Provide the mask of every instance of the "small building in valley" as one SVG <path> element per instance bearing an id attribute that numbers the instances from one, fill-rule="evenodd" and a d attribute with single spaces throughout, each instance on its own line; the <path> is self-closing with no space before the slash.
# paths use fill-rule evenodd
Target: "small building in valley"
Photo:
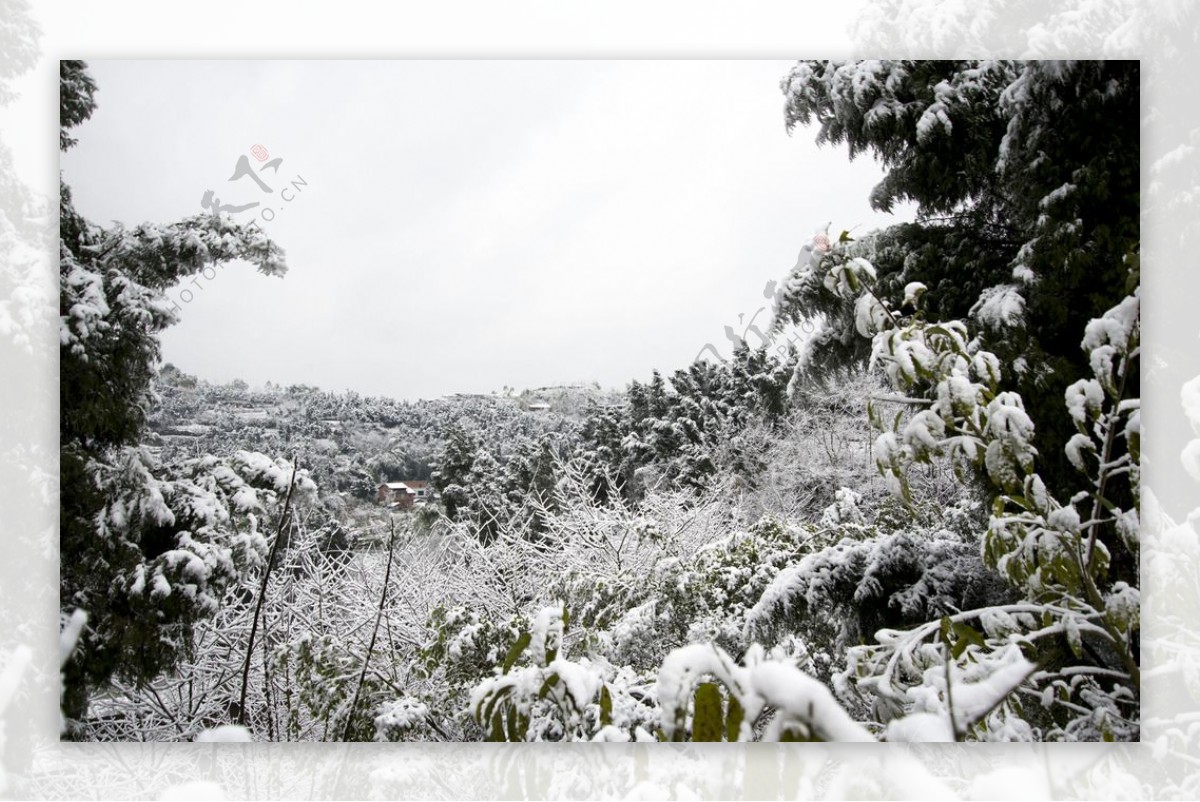
<path id="1" fill-rule="evenodd" d="M 380 483 L 377 488 L 377 503 L 396 509 L 408 509 L 428 503 L 435 495 L 427 480 L 407 480 L 405 481 Z"/>

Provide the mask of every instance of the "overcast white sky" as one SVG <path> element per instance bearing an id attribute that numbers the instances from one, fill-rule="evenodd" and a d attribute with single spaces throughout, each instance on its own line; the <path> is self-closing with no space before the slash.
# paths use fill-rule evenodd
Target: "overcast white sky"
<path id="1" fill-rule="evenodd" d="M 166 222 L 200 212 L 206 189 L 228 204 L 261 203 L 234 216 L 246 222 L 269 207 L 275 219 L 259 223 L 286 250 L 290 271 L 284 279 L 265 278 L 246 265 L 232 265 L 179 298 L 183 320 L 164 335 L 164 359 L 209 380 L 316 384 L 326 389 L 415 398 L 593 380 L 609 388 L 686 366 L 707 342 L 729 353 L 723 329 L 764 306 L 763 285 L 784 276 L 817 225 L 876 227 L 892 220 L 870 210 L 866 198 L 881 172 L 868 158 L 849 163 L 842 148 L 817 148 L 808 129 L 786 136 L 779 83 L 791 62 L 579 61 L 212 62 L 92 61 L 99 107 L 61 163 L 79 210 L 95 222 Z M 265 195 L 248 177 L 228 181 L 243 154 L 257 171 L 255 143 L 283 162 L 259 174 L 275 193 Z M 285 204 L 279 192 L 297 177 L 304 182 Z"/>

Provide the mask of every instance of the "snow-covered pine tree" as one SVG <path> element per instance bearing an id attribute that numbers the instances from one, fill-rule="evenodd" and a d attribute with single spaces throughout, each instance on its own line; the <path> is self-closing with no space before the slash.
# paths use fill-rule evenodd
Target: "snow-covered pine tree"
<path id="1" fill-rule="evenodd" d="M 289 488 L 290 465 L 244 451 L 227 460 L 209 457 L 167 469 L 141 443 L 149 410 L 157 403 L 153 382 L 159 368 L 159 333 L 178 318 L 164 290 L 184 278 L 237 259 L 249 260 L 265 275 L 280 276 L 286 271 L 282 251 L 263 234 L 216 216 L 201 215 L 171 224 L 100 228 L 75 211 L 66 183 L 60 190 L 60 362 L 61 400 L 60 601 L 64 616 L 84 609 L 89 623 L 64 671 L 64 709 L 70 737 L 86 714 L 90 695 L 116 674 L 141 684 L 172 668 L 189 649 L 194 623 L 217 609 L 225 588 L 248 566 L 260 564 L 267 545 L 257 526 Z M 61 147 L 65 150 L 76 142 L 67 132 L 89 118 L 95 107 L 95 86 L 83 61 L 61 62 Z M 302 490 L 312 492 L 311 483 L 301 474 Z"/>
<path id="2" fill-rule="evenodd" d="M 470 430 L 453 423 L 445 432 L 445 443 L 437 459 L 432 475 L 431 483 L 442 496 L 442 500 L 447 517 L 454 521 L 457 517 L 460 509 L 466 502 L 466 493 L 465 489 L 479 446 L 478 438 Z"/>

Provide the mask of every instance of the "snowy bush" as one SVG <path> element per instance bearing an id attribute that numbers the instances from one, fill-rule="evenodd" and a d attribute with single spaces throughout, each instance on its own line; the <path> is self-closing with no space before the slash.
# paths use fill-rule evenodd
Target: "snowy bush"
<path id="1" fill-rule="evenodd" d="M 766 655 L 757 644 L 747 651 L 742 666 L 735 663 L 725 651 L 712 645 L 696 644 L 671 652 L 658 674 L 657 693 L 663 710 L 662 739 L 672 741 L 752 741 L 835 741 L 862 742 L 875 740 L 869 731 L 850 717 L 826 686 L 794 666 L 790 661 Z M 700 681 L 709 675 L 721 684 Z"/>
<path id="2" fill-rule="evenodd" d="M 572 661 L 565 654 L 564 636 L 570 625 L 569 613 L 561 606 L 539 610 L 529 631 L 523 632 L 494 673 L 472 690 L 470 708 L 477 722 L 485 729 L 489 741 L 593 740 L 604 741 L 649 740 L 657 715 L 646 680 L 627 668 L 618 668 L 602 659 L 584 656 Z"/>
<path id="3" fill-rule="evenodd" d="M 878 629 L 917 623 L 978 603 L 1006 595 L 1000 582 L 989 577 L 979 558 L 979 538 L 937 528 L 911 528 L 882 533 L 873 529 L 840 538 L 834 544 L 807 554 L 775 576 L 747 616 L 748 633 L 761 642 L 770 643 L 780 635 L 800 630 L 808 637 L 826 641 L 829 648 L 839 651 L 871 640 Z"/>
<path id="4" fill-rule="evenodd" d="M 1082 343 L 1094 376 L 1077 380 L 1065 393 L 1066 408 L 1079 433 L 1069 451 L 1087 483 L 1064 504 L 1053 497 L 1035 470 L 1034 426 L 1019 395 L 1004 388 L 1001 366 L 963 322 L 928 323 L 918 314 L 899 316 L 872 294 L 871 276 L 859 259 L 836 249 L 813 270 L 828 270 L 829 280 L 848 301 L 872 296 L 887 314 L 862 321 L 864 333 L 873 335 L 872 358 L 902 393 L 928 388 L 927 408 L 901 429 L 899 417 L 876 441 L 875 454 L 880 470 L 892 478 L 899 493 L 909 499 L 908 475 L 912 465 L 946 455 L 964 471 L 981 471 L 996 488 L 982 554 L 987 564 L 1004 574 L 1023 598 L 1018 604 L 969 610 L 904 632 L 885 630 L 876 634 L 880 644 L 849 649 L 847 674 L 857 679 L 858 690 L 874 697 L 876 713 L 886 720 L 913 711 L 948 715 L 954 737 L 1025 738 L 1035 736 L 1023 717 L 1041 723 L 1040 737 L 1072 740 L 1135 739 L 1138 731 L 1137 597 L 1139 403 L 1129 382 L 1139 352 L 1138 291 L 1087 325 Z M 1001 696 L 982 710 L 954 709 L 952 698 L 958 670 Z M 945 679 L 940 690 L 922 693 L 941 671 Z M 1026 713 L 1032 697 L 1042 710 Z"/>

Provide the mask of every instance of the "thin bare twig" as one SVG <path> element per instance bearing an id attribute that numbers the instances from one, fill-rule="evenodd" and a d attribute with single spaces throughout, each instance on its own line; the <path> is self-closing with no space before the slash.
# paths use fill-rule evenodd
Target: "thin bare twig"
<path id="1" fill-rule="evenodd" d="M 245 726 L 247 722 L 246 701 L 251 663 L 260 614 L 265 598 L 269 580 L 276 557 L 284 528 L 290 516 L 291 503 L 299 461 L 298 454 L 293 458 L 293 469 L 283 510 L 280 517 L 275 537 L 270 550 L 255 606 L 243 668 L 238 707 L 239 723 Z"/>
<path id="2" fill-rule="evenodd" d="M 342 740 L 348 742 L 353 722 L 353 717 L 375 645 L 385 606 L 393 559 L 395 536 L 395 526 L 393 518 L 390 523 L 390 530 L 388 546 L 388 559 L 376 617 L 372 633 L 356 687 L 353 699 L 348 711 Z"/>

